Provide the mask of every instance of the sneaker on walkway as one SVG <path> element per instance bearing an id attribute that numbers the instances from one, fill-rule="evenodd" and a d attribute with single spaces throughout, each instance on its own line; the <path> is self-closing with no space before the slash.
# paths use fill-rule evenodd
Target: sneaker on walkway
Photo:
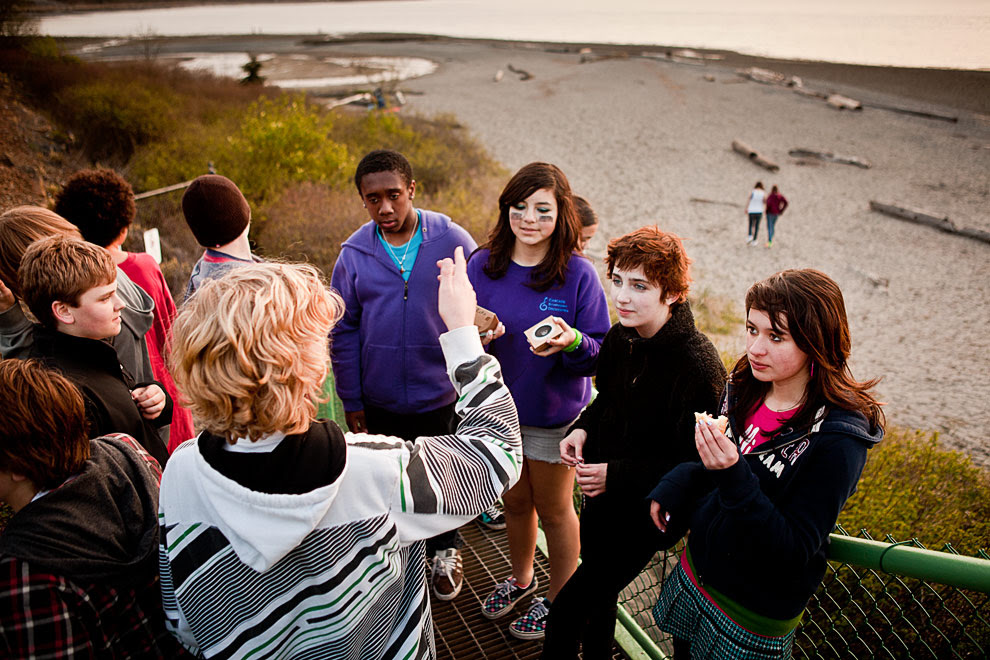
<path id="1" fill-rule="evenodd" d="M 463 565 L 459 550 L 455 547 L 442 550 L 438 550 L 435 554 L 432 562 L 431 581 L 434 594 L 439 600 L 449 601 L 455 598 L 461 590 L 463 583 Z"/>
<path id="2" fill-rule="evenodd" d="M 526 614 L 518 618 L 510 624 L 509 629 L 510 634 L 519 639 L 526 640 L 538 640 L 544 638 L 549 613 L 550 601 L 545 598 L 535 597 L 532 602 Z"/>
<path id="3" fill-rule="evenodd" d="M 525 587 L 521 587 L 513 576 L 498 585 L 492 593 L 486 599 L 483 605 L 482 612 L 485 617 L 492 620 L 500 618 L 508 614 L 521 599 L 534 592 L 538 584 L 538 579 L 534 576 L 531 584 Z"/>
<path id="4" fill-rule="evenodd" d="M 491 530 L 504 530 L 506 527 L 505 514 L 497 505 L 494 504 L 479 516 L 479 522 L 485 527 Z"/>

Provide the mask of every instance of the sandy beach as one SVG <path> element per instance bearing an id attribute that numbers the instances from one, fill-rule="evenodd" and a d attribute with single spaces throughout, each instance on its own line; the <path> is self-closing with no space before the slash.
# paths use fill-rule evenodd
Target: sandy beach
<path id="1" fill-rule="evenodd" d="M 957 225 L 990 230 L 990 72 L 949 72 L 764 60 L 727 53 L 722 60 L 666 60 L 664 48 L 597 47 L 582 56 L 577 47 L 462 40 L 357 41 L 333 45 L 301 46 L 298 39 L 246 37 L 189 41 L 187 50 L 251 49 L 255 52 L 301 52 L 325 55 L 378 55 L 423 57 L 440 65 L 433 74 L 400 83 L 407 99 L 401 113 L 452 114 L 511 171 L 535 159 L 557 163 L 568 175 L 575 191 L 589 198 L 603 224 L 589 251 L 600 262 L 608 238 L 654 222 L 683 236 L 694 263 L 694 286 L 731 299 L 741 317 L 744 293 L 751 283 L 786 267 L 814 267 L 829 273 L 843 288 L 852 329 L 854 375 L 884 378 L 879 388 L 891 424 L 936 431 L 947 446 L 964 450 L 980 464 L 990 468 L 990 448 L 983 438 L 990 421 L 990 244 L 912 224 L 869 211 L 870 199 L 951 218 Z M 805 87 L 844 94 L 869 104 L 894 106 L 958 117 L 955 123 L 868 107 L 861 111 L 841 111 L 787 88 L 745 81 L 734 71 L 744 66 L 760 66 L 802 77 Z M 755 181 L 778 186 L 792 205 L 779 221 L 773 247 L 758 246 L 747 246 L 744 202 Z M 787 152 L 800 148 L 851 156 L 871 162 L 871 168 L 793 158 Z M 744 141 L 781 166 L 777 174 L 762 169 L 730 150 L 733 139 Z M 723 349 L 739 353 L 744 345 L 741 323 L 737 335 L 718 340 Z M 533 75 L 528 81 L 509 70 L 509 65 Z"/>

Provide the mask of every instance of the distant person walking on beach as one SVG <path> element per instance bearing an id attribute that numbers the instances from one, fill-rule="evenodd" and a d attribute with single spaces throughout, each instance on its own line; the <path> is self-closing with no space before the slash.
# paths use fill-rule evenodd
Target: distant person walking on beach
<path id="1" fill-rule="evenodd" d="M 764 205 L 765 191 L 762 182 L 758 181 L 751 192 L 748 200 L 747 209 L 749 225 L 747 243 L 750 245 L 756 245 L 759 226 L 764 209 Z"/>
<path id="2" fill-rule="evenodd" d="M 778 187 L 774 185 L 771 190 L 771 192 L 766 201 L 766 212 L 768 239 L 767 244 L 768 248 L 772 246 L 776 221 L 779 215 L 782 215 L 785 210 L 788 206 L 788 200 L 779 192 Z"/>

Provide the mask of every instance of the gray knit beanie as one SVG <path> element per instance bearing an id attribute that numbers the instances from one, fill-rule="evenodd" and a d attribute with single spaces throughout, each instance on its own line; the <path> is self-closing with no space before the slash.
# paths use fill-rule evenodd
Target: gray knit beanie
<path id="1" fill-rule="evenodd" d="M 222 175 L 208 174 L 196 178 L 185 192 L 182 199 L 182 209 L 187 223 L 201 246 L 210 248 L 222 246 L 236 239 L 250 223 L 251 213 L 248 203 L 239 189 L 232 181 Z"/>

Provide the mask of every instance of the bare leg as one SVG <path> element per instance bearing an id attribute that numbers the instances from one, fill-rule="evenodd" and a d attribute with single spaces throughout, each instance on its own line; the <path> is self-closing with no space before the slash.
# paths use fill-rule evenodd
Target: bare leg
<path id="1" fill-rule="evenodd" d="M 506 522 L 506 531 L 512 569 L 512 575 L 520 585 L 529 585 L 534 577 L 534 560 L 537 532 L 537 520 L 532 493 L 530 465 L 530 459 L 524 459 L 519 481 L 503 495 L 503 503 Z"/>
<path id="2" fill-rule="evenodd" d="M 528 460 L 533 501 L 547 539 L 551 577 L 547 597 L 552 600 L 575 571 L 580 550 L 579 522 L 573 504 L 574 470 L 567 465 Z"/>

